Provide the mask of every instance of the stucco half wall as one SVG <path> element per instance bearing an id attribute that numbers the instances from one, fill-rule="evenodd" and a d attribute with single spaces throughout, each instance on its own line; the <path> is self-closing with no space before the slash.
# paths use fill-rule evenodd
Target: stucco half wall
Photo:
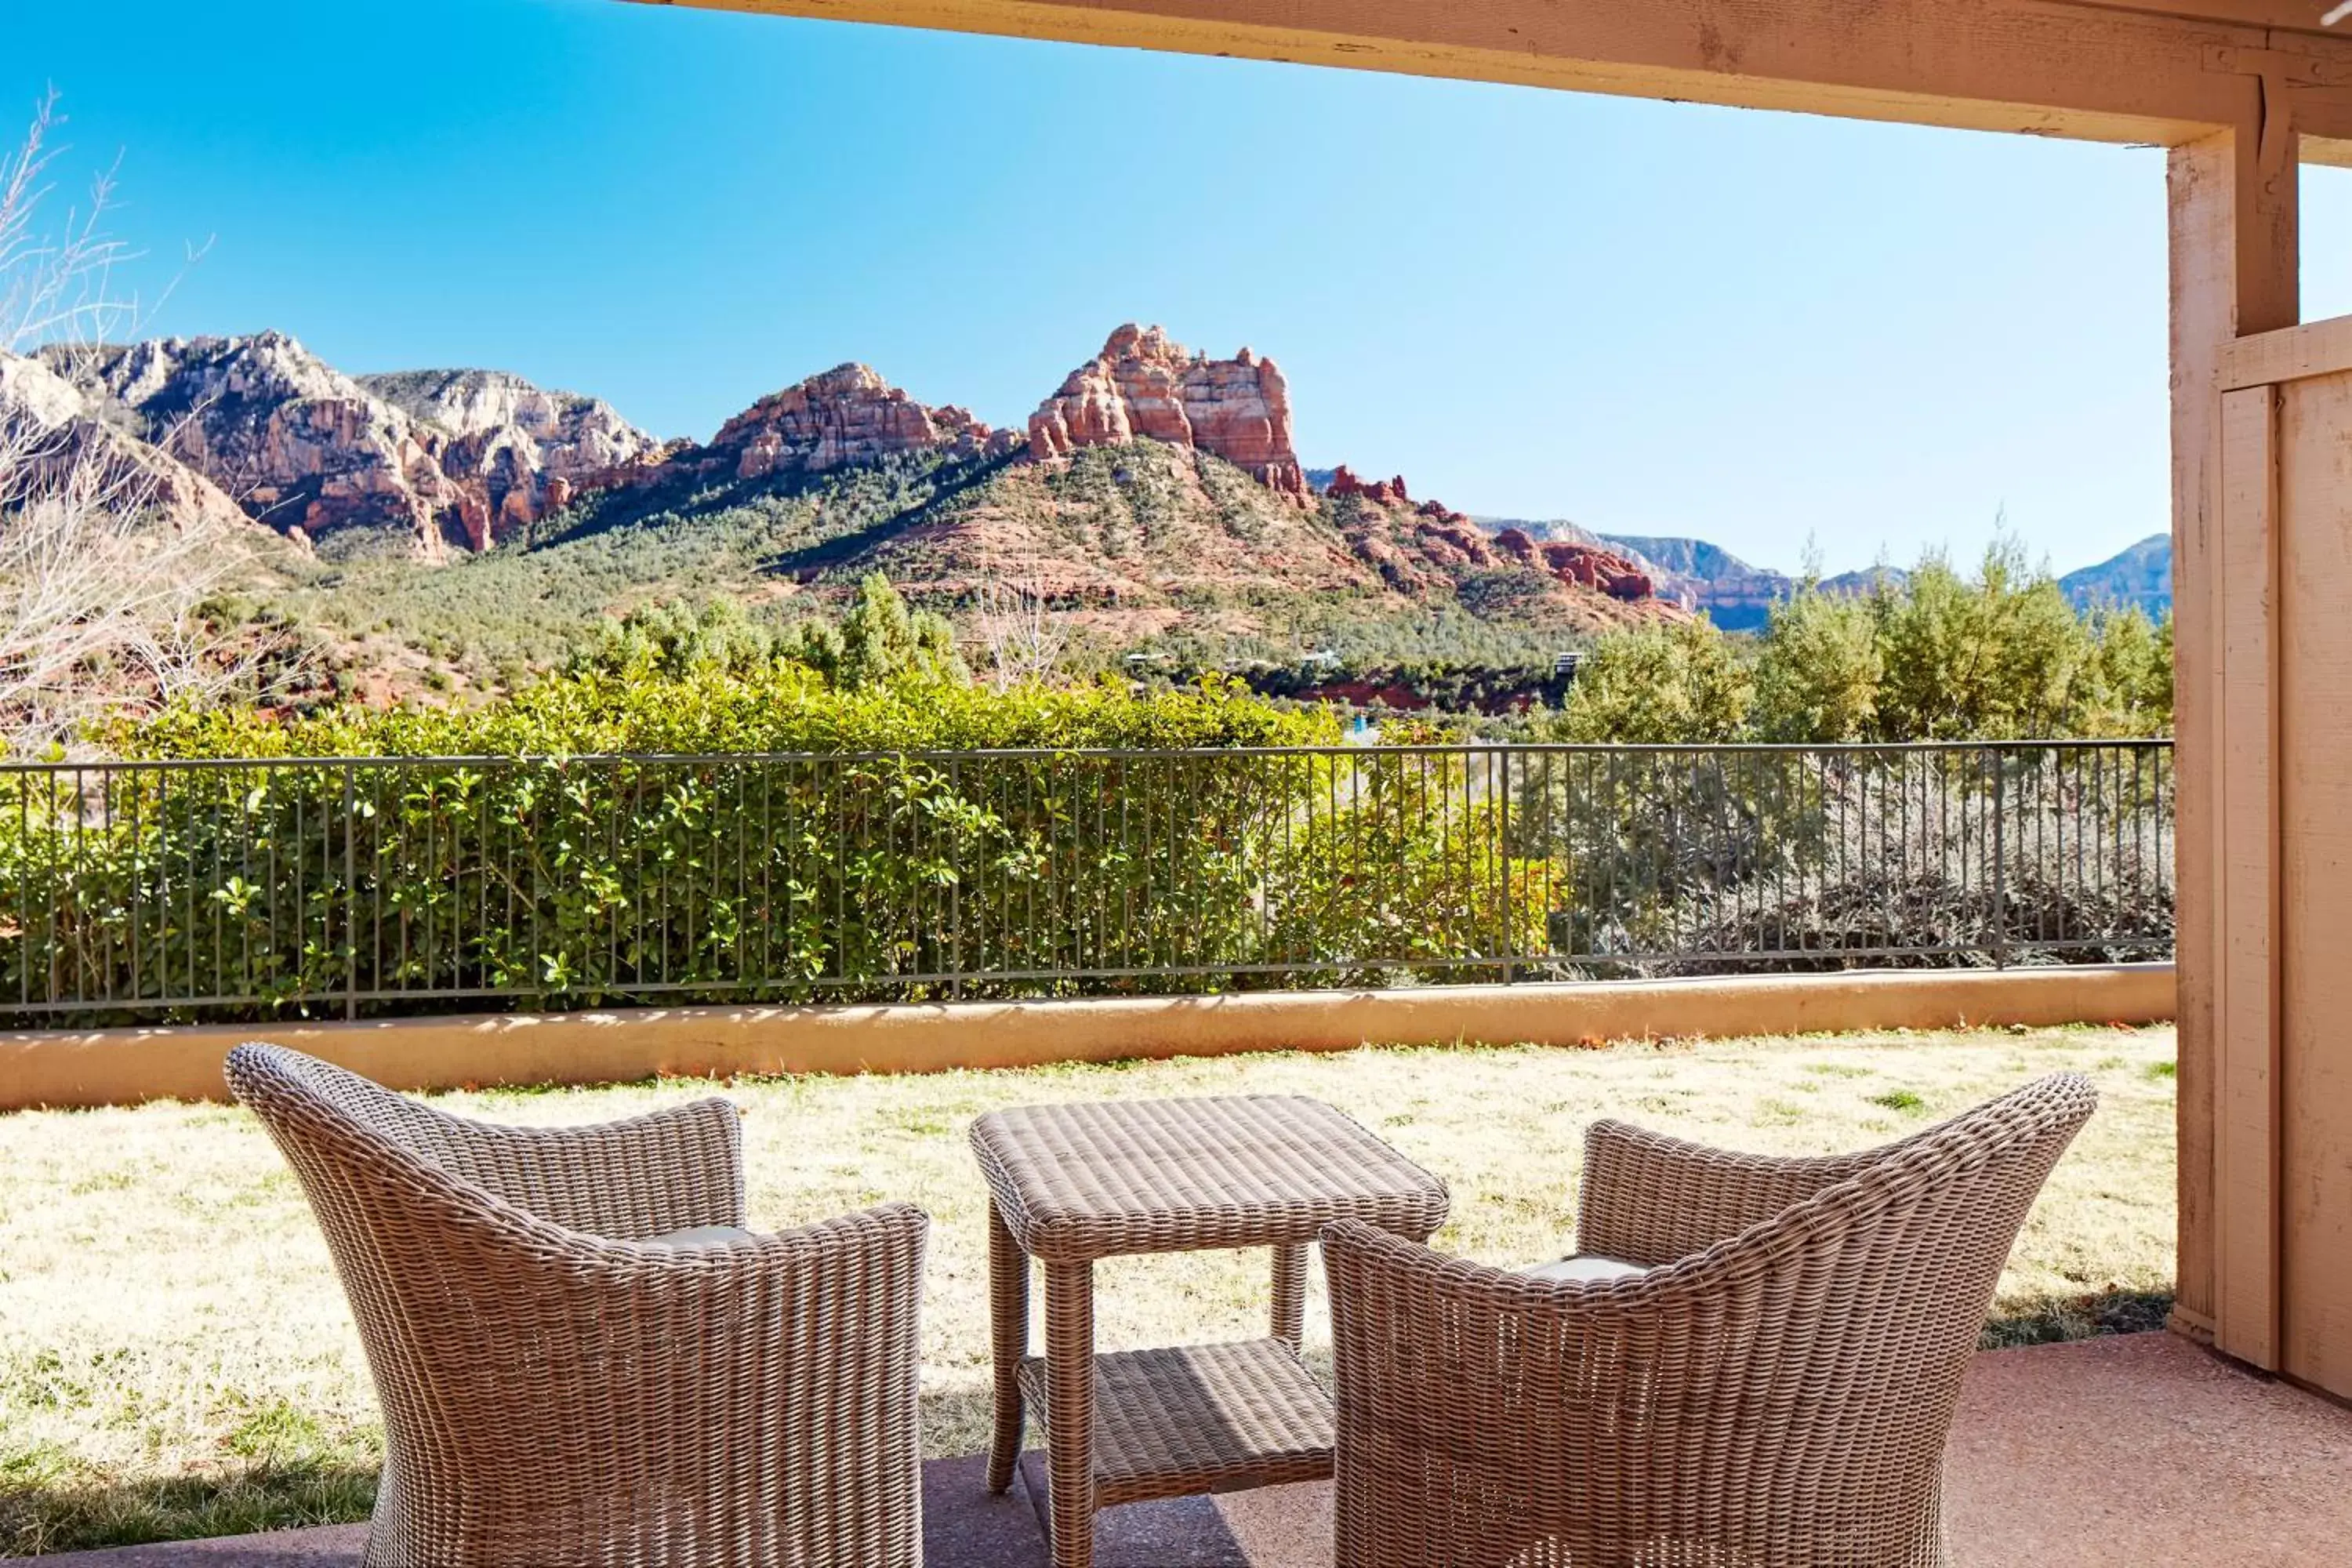
<path id="1" fill-rule="evenodd" d="M 268 1039 L 311 1052 L 400 1089 L 631 1080 L 655 1076 L 941 1071 L 1288 1048 L 1337 1051 L 1372 1043 L 1520 1042 L 1569 1047 L 1621 1039 L 2009 1025 L 2162 1022 L 2174 1016 L 2174 973 L 2169 963 L 1995 971 L 1896 971 L 1622 982 L 960 1004 L 775 1007 L 730 1006 L 340 1022 L 30 1032 L 0 1036 L 0 1110 L 131 1104 L 156 1099 L 220 1100 L 224 1053 L 242 1039 Z"/>

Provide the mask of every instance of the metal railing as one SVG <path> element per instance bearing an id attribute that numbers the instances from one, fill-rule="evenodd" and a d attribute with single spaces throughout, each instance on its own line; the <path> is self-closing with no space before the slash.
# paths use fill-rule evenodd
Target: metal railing
<path id="1" fill-rule="evenodd" d="M 0 766 L 0 1013 L 19 1024 L 338 1016 L 664 1002 L 1003 996 L 1656 974 L 1883 964 L 2003 964 L 2168 957 L 2172 934 L 2171 755 L 2168 742 L 1808 747 L 1412 746 L 1215 751 L 241 760 Z"/>

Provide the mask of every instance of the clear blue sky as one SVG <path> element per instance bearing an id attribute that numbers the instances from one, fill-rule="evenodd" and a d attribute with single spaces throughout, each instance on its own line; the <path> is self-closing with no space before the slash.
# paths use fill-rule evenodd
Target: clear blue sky
<path id="1" fill-rule="evenodd" d="M 1573 518 L 1602 531 L 1699 534 L 1760 563 L 1793 569 L 1811 538 L 1832 572 L 1939 543 L 1973 554 L 1999 513 L 2063 571 L 2167 526 L 2161 153 L 1386 77 L 569 0 L 96 0 L 16 10 L 0 58 L 0 108 L 60 88 L 80 164 L 123 152 L 124 232 L 151 250 L 145 282 L 162 282 L 186 241 L 215 239 L 153 325 L 176 333 L 284 328 L 347 370 L 485 364 L 604 396 L 658 434 L 702 436 L 759 395 L 845 359 L 864 359 L 919 396 L 1015 425 L 1122 320 L 1157 321 L 1195 347 L 1271 353 L 1290 376 L 1303 458 L 1408 477 L 1414 489 L 1481 514 Z M 2352 175 L 2307 171 L 2306 312 L 2352 311 Z"/>

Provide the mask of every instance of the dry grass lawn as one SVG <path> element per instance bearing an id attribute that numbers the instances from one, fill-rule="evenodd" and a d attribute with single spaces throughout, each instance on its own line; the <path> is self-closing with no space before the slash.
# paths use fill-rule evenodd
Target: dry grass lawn
<path id="1" fill-rule="evenodd" d="M 1988 1342 L 2075 1336 L 2160 1321 L 2173 1278 L 2173 1037 L 2169 1029 L 2053 1031 L 1787 1038 L 1566 1051 L 1526 1047 L 1393 1049 L 923 1077 L 740 1081 L 723 1089 L 745 1110 L 753 1223 L 778 1228 L 893 1196 L 920 1203 L 935 1218 L 925 1323 L 927 1445 L 940 1455 L 983 1447 L 986 1427 L 984 1196 L 963 1140 L 971 1118 L 992 1107 L 1049 1100 L 1256 1092 L 1302 1092 L 1339 1105 L 1450 1183 L 1454 1209 L 1437 1246 L 1494 1262 L 1537 1261 L 1570 1248 L 1580 1129 L 1605 1113 L 1718 1144 L 1780 1152 L 1843 1150 L 1890 1139 L 2043 1072 L 2074 1068 L 2098 1080 L 2105 1105 L 2053 1178 L 2002 1283 Z M 164 1105 L 136 1110 L 0 1116 L 0 1552 L 29 1552 L 364 1517 L 381 1437 L 360 1349 L 321 1243 L 294 1182 L 257 1125 L 236 1109 Z M 1103 1269 L 1101 1341 L 1111 1346 L 1262 1332 L 1263 1254 L 1129 1260 Z M 584 1090 L 452 1094 L 438 1102 L 468 1116 L 530 1123 L 604 1120 L 713 1091 L 710 1084 L 668 1081 Z M 1310 1282 L 1309 1343 L 1322 1342 L 1318 1279 Z"/>

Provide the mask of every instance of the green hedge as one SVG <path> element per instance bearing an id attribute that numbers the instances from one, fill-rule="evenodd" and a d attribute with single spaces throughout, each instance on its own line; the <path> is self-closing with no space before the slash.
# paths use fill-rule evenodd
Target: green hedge
<path id="1" fill-rule="evenodd" d="M 0 928 L 0 1011 L 55 1001 L 87 1021 L 418 1011 L 462 1005 L 569 1005 L 709 998 L 779 1001 L 1263 985 L 1333 973 L 1359 980 L 1451 975 L 1450 960 L 1539 942 L 1543 917 L 1526 868 L 1504 862 L 1490 805 L 1467 799 L 1458 759 L 1234 751 L 1332 739 L 1328 719 L 1281 711 L 1221 686 L 1139 696 L 1120 689 L 997 695 L 956 686 L 844 697 L 780 669 L 772 679 L 619 682 L 597 675 L 549 683 L 514 702 L 469 711 L 348 713 L 278 725 L 249 715 L 179 718 L 129 738 L 146 763 L 16 773 L 0 813 L 0 874 L 24 893 L 17 919 Z"/>

